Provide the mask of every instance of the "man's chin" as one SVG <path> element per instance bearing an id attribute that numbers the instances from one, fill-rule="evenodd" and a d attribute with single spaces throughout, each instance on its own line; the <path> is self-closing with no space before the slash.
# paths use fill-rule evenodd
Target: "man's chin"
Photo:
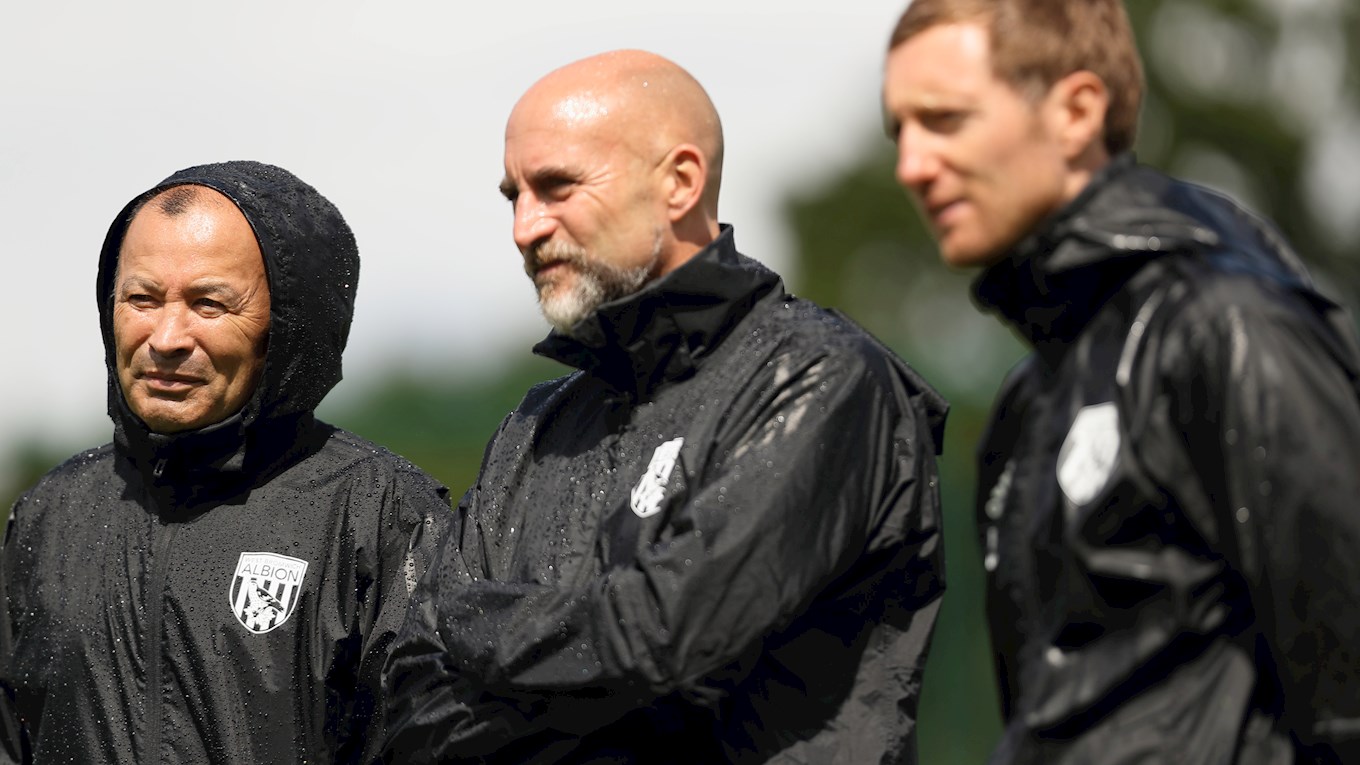
<path id="1" fill-rule="evenodd" d="M 203 426 L 175 419 L 153 418 L 143 418 L 143 421 L 148 429 L 155 433 L 165 435 L 171 435 L 196 429 Z"/>
<path id="2" fill-rule="evenodd" d="M 570 330 L 608 300 L 608 291 L 603 283 L 589 272 L 579 272 L 570 279 L 554 278 L 540 286 L 538 290 L 540 309 L 545 319 L 560 332 L 570 335 Z"/>
<path id="3" fill-rule="evenodd" d="M 129 403 L 130 410 L 153 432 L 164 434 L 171 434 L 200 428 L 209 423 L 202 421 L 209 418 L 203 413 L 194 411 L 182 402 L 160 399 L 136 404 Z"/>
<path id="4" fill-rule="evenodd" d="M 540 291 L 539 305 L 541 313 L 544 318 L 553 328 L 562 333 L 570 335 L 570 330 L 584 318 L 588 311 L 571 295 L 554 294 L 550 291 Z"/>
<path id="5" fill-rule="evenodd" d="M 947 237 L 939 241 L 939 250 L 942 261 L 951 268 L 962 269 L 986 268 L 998 262 L 1004 258 L 1007 252 L 1005 248 L 990 247 L 976 242 L 966 242 L 952 241 Z"/>

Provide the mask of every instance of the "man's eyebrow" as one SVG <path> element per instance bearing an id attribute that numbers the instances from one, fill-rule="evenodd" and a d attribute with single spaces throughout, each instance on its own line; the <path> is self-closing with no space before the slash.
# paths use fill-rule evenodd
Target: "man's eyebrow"
<path id="1" fill-rule="evenodd" d="M 191 285 L 191 292 L 202 295 L 207 294 L 231 297 L 236 297 L 241 294 L 239 289 L 234 285 L 226 280 L 211 278 L 194 281 Z"/>
<path id="2" fill-rule="evenodd" d="M 577 170 L 563 165 L 551 165 L 537 169 L 529 177 L 531 184 L 535 186 L 549 185 L 562 182 L 574 181 L 581 175 Z"/>
<path id="3" fill-rule="evenodd" d="M 549 165 L 537 169 L 530 173 L 527 180 L 530 187 L 536 189 L 542 189 L 575 182 L 582 176 L 579 170 L 563 165 Z M 512 201 L 518 196 L 519 188 L 508 176 L 500 183 L 500 191 L 508 199 Z"/>
<path id="4" fill-rule="evenodd" d="M 119 278 L 116 284 L 116 289 L 120 290 L 141 289 L 153 289 L 157 287 L 157 283 L 153 280 L 140 275 L 127 275 Z"/>
<path id="5" fill-rule="evenodd" d="M 236 286 L 227 280 L 209 277 L 195 281 L 190 285 L 189 290 L 193 295 L 210 295 L 230 299 L 235 299 L 240 297 L 242 293 Z M 160 285 L 156 280 L 140 275 L 131 275 L 119 280 L 117 287 L 117 291 L 124 292 L 136 290 L 151 291 L 156 291 L 160 289 Z"/>

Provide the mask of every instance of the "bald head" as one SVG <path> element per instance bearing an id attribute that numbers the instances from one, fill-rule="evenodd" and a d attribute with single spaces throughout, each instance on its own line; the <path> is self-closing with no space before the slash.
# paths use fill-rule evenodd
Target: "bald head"
<path id="1" fill-rule="evenodd" d="M 705 91 L 686 71 L 664 58 L 641 51 L 617 51 L 588 58 L 553 71 L 533 85 L 514 107 L 505 130 L 505 175 L 500 189 L 514 207 L 514 238 L 537 289 L 544 314 L 553 325 L 566 332 L 601 304 L 623 297 L 685 263 L 718 236 L 717 206 L 723 148 L 720 121 Z"/>
<path id="2" fill-rule="evenodd" d="M 641 157 L 659 160 L 677 145 L 690 144 L 703 153 L 706 165 L 702 200 L 706 214 L 716 220 L 724 146 L 719 116 L 705 89 L 686 70 L 660 55 L 638 50 L 620 50 L 603 53 L 567 65 L 544 76 L 525 93 L 513 110 L 507 128 L 507 138 L 512 130 L 531 128 L 604 130 Z"/>

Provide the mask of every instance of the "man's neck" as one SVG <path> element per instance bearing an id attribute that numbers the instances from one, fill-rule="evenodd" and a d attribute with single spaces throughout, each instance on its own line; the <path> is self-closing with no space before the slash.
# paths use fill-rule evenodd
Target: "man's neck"
<path id="1" fill-rule="evenodd" d="M 1069 169 L 1064 182 L 1063 206 L 1067 205 L 1075 199 L 1087 188 L 1095 174 L 1108 165 L 1112 159 L 1102 144 L 1094 144 L 1069 164 Z"/>
<path id="2" fill-rule="evenodd" d="M 682 266 L 714 241 L 720 233 L 720 227 L 716 220 L 705 215 L 691 215 L 672 226 L 671 232 L 670 251 L 662 259 L 662 265 L 657 275 L 661 276 Z"/>

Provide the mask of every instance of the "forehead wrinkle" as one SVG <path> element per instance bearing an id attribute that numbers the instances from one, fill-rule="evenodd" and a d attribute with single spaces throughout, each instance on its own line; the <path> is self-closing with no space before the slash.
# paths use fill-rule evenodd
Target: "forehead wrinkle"
<path id="1" fill-rule="evenodd" d="M 193 280 L 188 286 L 189 290 L 199 293 L 224 293 L 235 294 L 240 291 L 231 280 L 214 276 L 206 276 Z M 157 278 L 153 275 L 138 272 L 127 274 L 120 274 L 118 285 L 125 288 L 139 286 L 157 288 L 161 286 L 162 280 Z"/>
<path id="2" fill-rule="evenodd" d="M 196 292 L 203 293 L 213 293 L 235 295 L 239 292 L 237 286 L 224 279 L 212 277 L 196 280 L 190 285 L 190 289 Z"/>

